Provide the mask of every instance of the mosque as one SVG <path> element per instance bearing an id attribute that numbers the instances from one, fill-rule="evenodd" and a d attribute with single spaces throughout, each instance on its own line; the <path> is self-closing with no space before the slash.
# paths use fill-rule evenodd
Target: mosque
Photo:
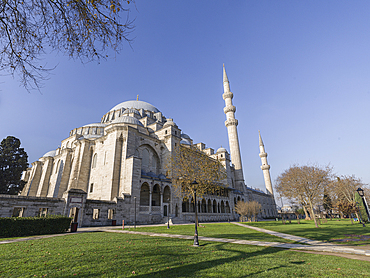
<path id="1" fill-rule="evenodd" d="M 223 74 L 224 95 L 226 120 L 229 141 L 230 153 L 224 148 L 219 148 L 216 152 L 211 148 L 206 148 L 204 143 L 194 143 L 190 136 L 184 134 L 172 119 L 165 117 L 159 109 L 149 103 L 138 100 L 125 101 L 113 107 L 102 117 L 100 123 L 92 123 L 72 130 L 67 138 L 61 141 L 60 147 L 45 154 L 22 174 L 22 179 L 27 183 L 19 196 L 0 195 L 0 216 L 33 216 L 51 214 L 62 214 L 72 216 L 79 226 L 95 226 L 128 223 L 165 223 L 170 217 L 173 223 L 180 223 L 194 221 L 194 207 L 189 200 L 181 199 L 175 194 L 170 180 L 166 176 L 165 164 L 173 151 L 181 145 L 193 145 L 213 159 L 218 159 L 225 168 L 227 176 L 224 186 L 215 194 L 203 196 L 197 205 L 199 221 L 218 221 L 237 220 L 239 215 L 235 213 L 235 206 L 238 201 L 257 200 L 262 206 L 261 218 L 271 218 L 277 215 L 266 152 L 260 134 L 259 139 L 260 154 L 266 189 L 266 193 L 260 190 L 253 189 L 245 184 L 237 130 L 238 122 L 235 118 L 236 109 L 232 102 L 233 94 L 230 90 L 229 81 L 224 67 Z"/>

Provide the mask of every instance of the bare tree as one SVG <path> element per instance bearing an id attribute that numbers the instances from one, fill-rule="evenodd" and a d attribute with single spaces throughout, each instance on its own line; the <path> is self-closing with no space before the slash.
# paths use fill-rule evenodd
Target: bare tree
<path id="1" fill-rule="evenodd" d="M 243 218 L 248 217 L 250 221 L 256 221 L 258 215 L 261 211 L 261 203 L 260 205 L 257 201 L 253 201 L 247 202 L 249 201 L 244 202 L 242 201 L 238 201 L 235 207 L 235 211 L 239 214 L 241 215 L 242 220 L 243 222 Z"/>
<path id="2" fill-rule="evenodd" d="M 247 218 L 247 214 L 248 216 L 250 212 L 249 204 L 246 202 L 240 201 L 239 200 L 235 206 L 235 212 L 239 214 L 240 214 L 241 222 L 244 222 L 245 218 Z"/>
<path id="3" fill-rule="evenodd" d="M 133 22 L 128 19 L 128 6 L 131 1 L 116 0 L 1 0 L 0 5 L 0 70 L 13 75 L 19 75 L 21 84 L 28 90 L 38 88 L 50 69 L 46 69 L 40 61 L 42 55 L 53 50 L 59 51 L 74 59 L 79 59 L 84 62 L 101 59 L 107 57 L 107 49 L 113 49 L 117 54 L 121 41 L 130 42 L 129 35 L 133 28 Z M 125 15 L 125 20 L 121 20 L 122 15 Z"/>
<path id="4" fill-rule="evenodd" d="M 187 146 L 180 145 L 173 152 L 171 157 L 166 166 L 167 170 L 167 175 L 171 180 L 176 193 L 181 198 L 186 199 L 191 197 L 194 203 L 194 201 L 195 192 L 200 199 L 204 195 L 217 192 L 224 192 L 226 190 L 226 173 L 225 169 L 219 161 L 212 158 L 203 152 L 192 146 Z M 197 204 L 193 203 L 196 211 L 197 211 Z M 196 222 L 198 226 L 198 218 L 196 212 Z M 197 184 L 193 183 L 196 180 Z"/>
<path id="5" fill-rule="evenodd" d="M 250 201 L 249 203 L 251 214 L 251 219 L 253 219 L 253 221 L 256 221 L 258 214 L 262 213 L 261 212 L 261 204 L 256 201 Z"/>
<path id="6" fill-rule="evenodd" d="M 329 176 L 331 172 L 331 168 L 328 166 L 321 168 L 317 166 L 300 166 L 294 165 L 279 175 L 275 183 L 276 189 L 282 196 L 295 202 L 303 205 L 307 204 L 311 215 L 315 222 L 315 226 L 319 227 L 314 212 L 314 207 L 321 202 L 325 187 L 329 184 Z"/>

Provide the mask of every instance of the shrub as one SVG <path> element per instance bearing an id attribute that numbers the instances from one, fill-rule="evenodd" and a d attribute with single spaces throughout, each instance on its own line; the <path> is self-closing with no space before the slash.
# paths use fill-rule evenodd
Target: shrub
<path id="1" fill-rule="evenodd" d="M 60 233 L 66 232 L 70 226 L 72 218 L 66 216 L 56 215 L 49 215 L 45 217 L 12 217 L 0 218 L 0 237 L 15 237 L 35 235 L 51 234 Z"/>

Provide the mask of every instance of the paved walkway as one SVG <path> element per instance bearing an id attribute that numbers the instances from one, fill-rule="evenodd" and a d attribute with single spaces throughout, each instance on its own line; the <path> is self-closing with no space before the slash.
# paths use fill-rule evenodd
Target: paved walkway
<path id="1" fill-rule="evenodd" d="M 333 244 L 291 235 L 254 227 L 234 222 L 232 223 L 241 226 L 286 239 L 307 244 L 307 245 L 276 242 L 268 242 L 244 240 L 221 238 L 216 238 L 199 236 L 199 240 L 237 244 L 253 245 L 267 247 L 274 247 L 304 251 L 339 253 L 346 254 L 351 254 L 365 256 L 370 256 L 370 250 L 366 250 L 340 245 Z M 37 239 L 59 236 L 72 235 L 77 233 L 94 232 L 101 232 L 124 233 L 160 237 L 177 238 L 182 239 L 193 240 L 194 236 L 146 232 L 122 230 L 118 230 L 119 226 L 111 226 L 109 227 L 96 227 L 78 228 L 78 232 L 74 233 L 69 233 L 31 237 L 0 241 L 0 244 L 4 244 Z"/>
<path id="2" fill-rule="evenodd" d="M 254 241 L 233 239 L 221 238 L 213 238 L 209 237 L 199 236 L 199 240 L 228 243 L 239 244 L 251 245 L 267 247 L 276 247 L 288 249 L 293 249 L 311 251 L 327 252 L 336 253 L 345 253 L 370 256 L 370 250 L 364 250 L 343 246 L 331 244 L 326 244 L 322 242 L 320 245 L 307 245 L 295 244 L 276 242 L 270 242 Z M 175 238 L 193 240 L 194 236 L 158 233 L 146 232 L 131 231 L 125 230 L 116 230 L 106 229 L 105 232 L 122 233 L 136 234 L 150 236 Z"/>

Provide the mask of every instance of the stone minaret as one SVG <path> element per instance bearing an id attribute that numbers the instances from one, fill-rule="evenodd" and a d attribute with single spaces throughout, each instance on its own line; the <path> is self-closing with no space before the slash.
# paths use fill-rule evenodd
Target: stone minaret
<path id="1" fill-rule="evenodd" d="M 223 98 L 225 101 L 225 105 L 224 112 L 226 116 L 225 126 L 227 127 L 228 133 L 230 151 L 231 161 L 234 166 L 235 172 L 235 188 L 241 191 L 244 191 L 244 180 L 242 166 L 240 151 L 239 144 L 237 129 L 238 122 L 235 118 L 235 114 L 236 108 L 232 103 L 233 94 L 230 90 L 230 86 L 226 72 L 225 67 L 223 67 L 223 81 L 224 91 Z"/>
<path id="2" fill-rule="evenodd" d="M 268 165 L 267 158 L 267 154 L 265 151 L 263 142 L 259 131 L 259 143 L 260 153 L 259 155 L 261 159 L 262 164 L 261 168 L 263 172 L 265 184 L 265 186 L 269 194 L 273 195 L 273 192 L 271 180 L 269 169 L 270 169 L 270 165 Z"/>

